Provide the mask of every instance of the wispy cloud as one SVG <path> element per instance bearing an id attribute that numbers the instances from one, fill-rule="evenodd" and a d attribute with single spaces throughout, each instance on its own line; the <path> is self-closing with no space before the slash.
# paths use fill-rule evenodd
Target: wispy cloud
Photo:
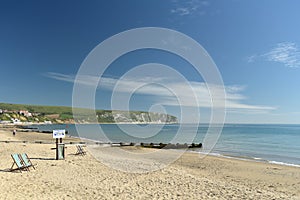
<path id="1" fill-rule="evenodd" d="M 205 7 L 209 6 L 209 2 L 204 0 L 193 0 L 185 1 L 173 0 L 173 8 L 171 9 L 171 13 L 174 14 L 176 14 L 180 16 L 186 16 L 196 14 L 203 15 L 206 13 L 204 9 L 204 7 Z"/>
<path id="2" fill-rule="evenodd" d="M 250 63 L 254 62 L 257 58 L 259 56 L 255 55 L 252 55 L 247 57 L 247 62 Z"/>
<path id="3" fill-rule="evenodd" d="M 249 63 L 257 60 L 261 58 L 267 61 L 275 62 L 280 63 L 287 67 L 294 68 L 299 68 L 300 66 L 300 50 L 296 43 L 290 42 L 281 42 L 283 43 L 278 43 L 271 49 L 267 52 L 262 54 L 249 56 L 247 59 Z"/>
<path id="4" fill-rule="evenodd" d="M 275 48 L 274 48 L 269 52 L 265 54 L 265 55 L 269 61 L 272 61 L 282 63 L 286 66 L 289 67 L 300 67 L 300 51 L 296 44 L 294 43 L 289 42 L 285 42 L 283 43 L 278 43 Z"/>
<path id="5" fill-rule="evenodd" d="M 226 101 L 226 111 L 233 112 L 255 113 L 268 112 L 277 108 L 276 107 L 244 104 L 243 101 L 248 98 L 241 94 L 245 90 L 245 86 L 238 86 L 234 85 L 230 86 L 225 86 L 225 90 L 226 98 L 222 95 L 224 92 L 223 87 L 216 85 L 208 85 L 203 82 L 190 82 L 187 84 L 176 80 L 154 77 L 128 77 L 120 80 L 113 77 L 102 77 L 98 83 L 99 78 L 95 76 L 87 76 L 83 76 L 77 77 L 77 83 L 89 86 L 97 86 L 98 89 L 113 91 L 116 93 L 121 93 L 125 94 L 132 93 L 151 96 L 153 101 L 163 105 L 172 106 L 206 107 L 209 108 L 212 106 L 212 101 L 214 101 L 214 106 L 219 107 L 224 106 L 223 102 Z M 73 83 L 75 82 L 75 75 L 68 75 L 50 72 L 45 76 L 58 80 Z M 211 91 L 208 90 L 208 87 L 213 90 L 215 99 L 211 99 Z"/>

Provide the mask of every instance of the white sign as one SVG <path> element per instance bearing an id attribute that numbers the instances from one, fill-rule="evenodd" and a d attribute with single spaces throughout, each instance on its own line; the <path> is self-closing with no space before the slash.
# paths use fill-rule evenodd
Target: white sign
<path id="1" fill-rule="evenodd" d="M 65 138 L 65 130 L 53 130 L 53 138 Z"/>

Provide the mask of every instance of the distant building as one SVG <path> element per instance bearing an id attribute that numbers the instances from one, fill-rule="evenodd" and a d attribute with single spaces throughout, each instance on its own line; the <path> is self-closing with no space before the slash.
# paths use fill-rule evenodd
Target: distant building
<path id="1" fill-rule="evenodd" d="M 5 113 L 17 113 L 17 111 L 5 110 Z"/>
<path id="2" fill-rule="evenodd" d="M 15 124 L 20 124 L 22 122 L 18 119 L 12 119 L 12 122 Z"/>
<path id="3" fill-rule="evenodd" d="M 21 116 L 22 115 L 26 117 L 32 117 L 32 113 L 28 112 L 30 111 L 25 110 L 21 110 L 18 112 Z"/>
<path id="4" fill-rule="evenodd" d="M 5 120 L 1 121 L 0 119 L 0 124 L 7 124 L 11 123 L 11 121 Z"/>
<path id="5" fill-rule="evenodd" d="M 1 108 L 0 110 L 0 114 L 3 114 L 3 110 Z"/>

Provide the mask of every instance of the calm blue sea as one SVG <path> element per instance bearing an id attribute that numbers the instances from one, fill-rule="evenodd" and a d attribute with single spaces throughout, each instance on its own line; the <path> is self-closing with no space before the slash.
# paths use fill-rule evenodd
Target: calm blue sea
<path id="1" fill-rule="evenodd" d="M 223 129 L 218 141 L 211 153 L 216 155 L 259 160 L 280 164 L 293 165 L 300 165 L 300 125 L 281 125 L 235 124 L 226 124 Z M 173 139 L 172 143 L 186 143 L 188 138 L 193 137 L 195 143 L 202 143 L 205 136 L 208 126 L 204 124 L 199 126 L 189 124 L 185 125 L 172 124 L 168 125 L 142 125 L 122 124 L 121 127 L 125 130 L 121 130 L 117 124 L 109 124 L 93 125 L 90 124 L 86 125 L 77 125 L 80 131 L 80 137 L 87 138 L 93 140 L 105 142 L 125 142 L 168 143 Z M 78 133 L 74 125 L 41 125 L 37 126 L 40 131 L 58 129 L 66 129 L 71 136 L 78 136 Z M 180 136 L 175 136 L 180 126 L 182 130 Z M 192 131 L 196 130 L 195 138 Z M 100 125 L 102 130 L 98 129 Z"/>

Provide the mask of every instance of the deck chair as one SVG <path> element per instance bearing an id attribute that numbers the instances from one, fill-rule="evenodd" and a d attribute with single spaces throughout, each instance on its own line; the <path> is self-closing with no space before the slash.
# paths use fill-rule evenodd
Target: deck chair
<path id="1" fill-rule="evenodd" d="M 12 171 L 15 170 L 20 170 L 21 173 L 23 169 L 24 170 L 28 171 L 28 169 L 24 162 L 20 156 L 19 154 L 11 154 L 11 156 L 14 162 L 13 161 L 13 165 L 12 165 L 10 170 Z M 15 165 L 18 167 L 15 169 L 13 169 L 14 164 Z"/>
<path id="2" fill-rule="evenodd" d="M 33 165 L 28 156 L 26 153 L 22 153 L 21 155 L 20 153 L 20 156 L 23 161 L 23 162 L 28 169 L 29 171 L 29 167 L 33 167 L 35 169 L 34 165 Z"/>
<path id="3" fill-rule="evenodd" d="M 75 155 L 83 155 L 81 156 L 86 155 L 86 151 L 84 150 L 82 146 L 78 145 L 76 145 L 77 149 L 77 151 Z"/>

